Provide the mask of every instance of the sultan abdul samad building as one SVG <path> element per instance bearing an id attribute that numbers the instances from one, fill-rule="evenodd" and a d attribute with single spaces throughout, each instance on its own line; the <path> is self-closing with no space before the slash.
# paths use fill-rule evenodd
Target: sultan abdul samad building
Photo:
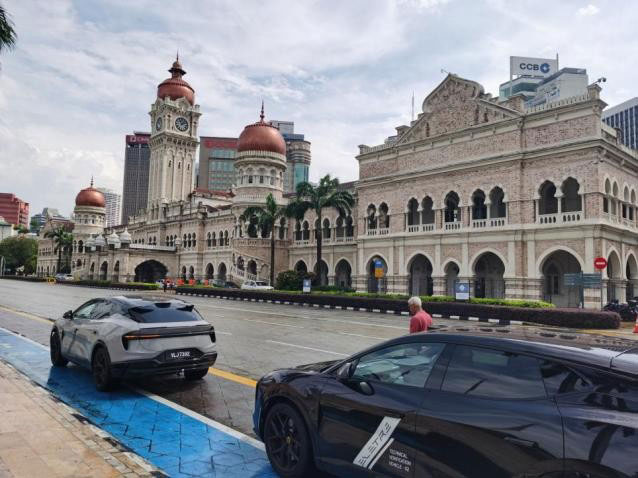
<path id="1" fill-rule="evenodd" d="M 366 290 L 426 294 L 452 294 L 457 280 L 470 282 L 473 296 L 545 299 L 562 306 L 578 305 L 578 289 L 565 285 L 564 274 L 581 272 L 594 273 L 594 258 L 605 257 L 609 264 L 603 275 L 603 300 L 633 296 L 638 275 L 638 202 L 638 153 L 622 145 L 617 131 L 601 122 L 602 102 L 598 85 L 589 86 L 586 94 L 526 110 L 523 98 L 515 96 L 502 103 L 484 92 L 482 85 L 450 74 L 423 100 L 422 113 L 408 126 L 401 126 L 380 146 L 359 145 L 359 180 L 345 185 L 358 200 L 351 217 L 338 217 L 337 212 L 324 211 L 324 222 L 317 225 L 311 213 L 301 222 L 282 221 L 276 228 L 276 270 L 315 268 L 314 230 L 320 226 L 324 232 L 323 263 L 319 266 L 320 280 Z M 269 278 L 269 240 L 238 219 L 247 206 L 262 204 L 270 192 L 281 205 L 289 199 L 283 195 L 286 145 L 279 131 L 264 121 L 263 109 L 259 122 L 246 126 L 240 136 L 236 163 L 237 183 L 231 193 L 192 190 L 199 112 L 193 89 L 182 77 L 185 73 L 177 60 L 170 69 L 171 77 L 158 86 L 157 97 L 151 108 L 151 161 L 148 208 L 131 217 L 128 228 L 104 228 L 104 197 L 91 186 L 77 194 L 74 216 L 73 276 L 80 278 L 107 279 L 118 281 L 153 280 L 166 276 L 241 281 L 249 277 Z M 42 274 L 54 272 L 55 259 L 48 239 L 42 241 L 37 271 Z M 586 289 L 585 302 L 590 307 L 600 303 L 599 291 Z M 374 279 L 374 261 L 380 260 L 385 272 L 383 280 Z"/>

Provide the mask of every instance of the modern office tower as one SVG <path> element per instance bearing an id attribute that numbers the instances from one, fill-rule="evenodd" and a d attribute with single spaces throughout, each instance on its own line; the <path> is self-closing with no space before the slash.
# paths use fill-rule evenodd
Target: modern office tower
<path id="1" fill-rule="evenodd" d="M 602 118 L 605 123 L 615 128 L 621 132 L 621 139 L 622 143 L 631 148 L 638 149 L 638 97 L 635 97 L 618 105 L 608 108 L 603 111 Z"/>
<path id="2" fill-rule="evenodd" d="M 149 145 L 150 133 L 139 132 L 135 132 L 131 135 L 126 135 L 125 144 L 125 157 L 121 214 L 121 224 L 128 224 L 129 217 L 146 208 L 148 196 L 149 170 L 150 152 Z"/>

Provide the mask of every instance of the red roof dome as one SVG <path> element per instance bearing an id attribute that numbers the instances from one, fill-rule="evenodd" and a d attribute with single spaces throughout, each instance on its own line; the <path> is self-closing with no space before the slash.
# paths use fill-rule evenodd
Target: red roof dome
<path id="1" fill-rule="evenodd" d="M 277 128 L 269 124 L 264 121 L 263 103 L 259 122 L 246 126 L 239 137 L 237 150 L 238 152 L 247 151 L 265 151 L 286 155 L 286 144 L 281 134 Z"/>
<path id="2" fill-rule="evenodd" d="M 93 188 L 93 181 L 92 179 L 90 187 L 81 190 L 76 197 L 75 202 L 76 206 L 87 206 L 98 207 L 105 208 L 105 198 L 103 193 L 97 189 Z"/>
<path id="3" fill-rule="evenodd" d="M 172 76 L 158 85 L 157 97 L 163 99 L 169 96 L 172 100 L 176 100 L 184 96 L 190 104 L 194 105 L 194 90 L 187 82 L 182 79 L 182 76 L 186 74 L 177 58 L 170 69 L 168 70 Z"/>

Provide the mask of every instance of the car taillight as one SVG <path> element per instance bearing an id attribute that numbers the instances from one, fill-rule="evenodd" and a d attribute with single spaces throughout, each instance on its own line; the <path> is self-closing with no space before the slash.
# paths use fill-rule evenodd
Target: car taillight
<path id="1" fill-rule="evenodd" d="M 128 351 L 128 342 L 132 340 L 139 340 L 154 339 L 162 337 L 160 336 L 162 335 L 152 334 L 127 334 L 122 337 L 122 341 L 124 349 Z"/>

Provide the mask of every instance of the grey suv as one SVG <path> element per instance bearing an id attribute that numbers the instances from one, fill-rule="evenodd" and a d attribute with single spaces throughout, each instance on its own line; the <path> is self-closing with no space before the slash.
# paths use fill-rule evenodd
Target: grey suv
<path id="1" fill-rule="evenodd" d="M 70 361 L 89 368 L 92 372 L 97 390 L 108 391 L 118 379 L 125 377 L 176 373 L 182 371 L 186 380 L 197 380 L 204 377 L 217 358 L 215 328 L 203 319 L 192 305 L 177 299 L 168 300 L 163 298 L 119 296 L 108 298 L 99 298 L 88 301 L 75 310 L 66 312 L 63 317 L 55 321 L 50 337 L 51 362 L 56 366 L 65 366 Z"/>

